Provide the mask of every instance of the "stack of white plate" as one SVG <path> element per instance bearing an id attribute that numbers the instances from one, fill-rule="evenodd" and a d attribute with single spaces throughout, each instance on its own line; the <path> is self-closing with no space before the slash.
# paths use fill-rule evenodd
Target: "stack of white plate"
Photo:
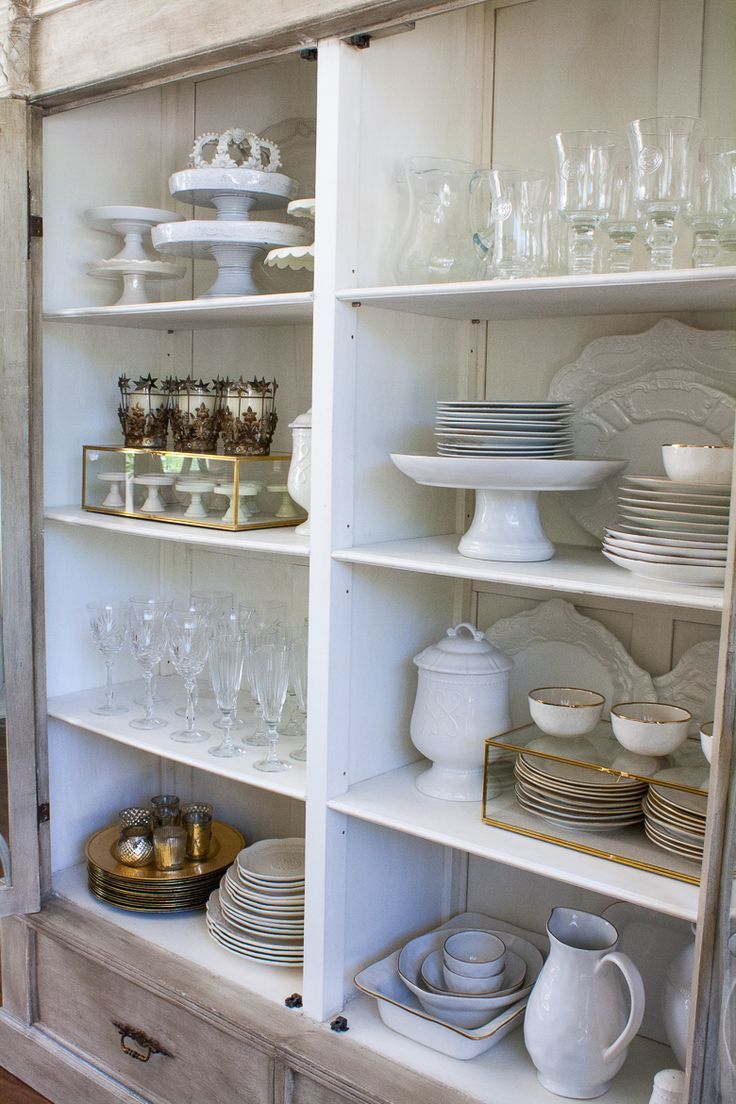
<path id="1" fill-rule="evenodd" d="M 572 457 L 574 453 L 570 428 L 571 404 L 560 402 L 447 401 L 438 403 L 436 428 L 437 450 L 440 455 L 498 457 L 503 456 L 550 458 Z"/>
<path id="2" fill-rule="evenodd" d="M 638 824 L 643 820 L 642 801 L 648 786 L 638 780 L 600 772 L 575 764 L 545 759 L 520 753 L 515 764 L 516 798 L 521 807 L 547 821 L 565 829 L 604 832 L 614 831 Z"/>
<path id="3" fill-rule="evenodd" d="M 304 920 L 304 840 L 300 838 L 261 841 L 242 850 L 209 900 L 207 907 L 207 928 L 213 939 L 231 951 L 267 964 L 278 965 L 300 965 L 303 960 Z"/>
<path id="4" fill-rule="evenodd" d="M 649 839 L 658 846 L 670 852 L 697 862 L 702 861 L 704 845 L 707 798 L 705 794 L 674 789 L 670 787 L 651 783 L 643 805 L 645 816 L 645 831 Z M 686 771 L 682 768 L 669 768 L 656 776 L 664 780 L 678 781 L 690 785 L 697 785 L 697 779 L 692 777 L 692 771 Z"/>
<path id="5" fill-rule="evenodd" d="M 724 586 L 731 488 L 718 485 L 683 483 L 656 477 L 624 477 L 619 492 L 619 513 L 621 520 L 618 528 L 606 530 L 602 552 L 613 562 L 638 575 L 683 584 L 714 586 Z"/>

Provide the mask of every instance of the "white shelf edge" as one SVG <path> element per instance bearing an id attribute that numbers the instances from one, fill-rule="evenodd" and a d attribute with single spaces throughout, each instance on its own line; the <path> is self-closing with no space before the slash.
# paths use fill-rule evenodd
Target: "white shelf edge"
<path id="1" fill-rule="evenodd" d="M 723 592 L 722 588 L 683 586 L 640 578 L 608 562 L 598 550 L 568 545 L 556 545 L 556 556 L 550 560 L 536 563 L 513 563 L 476 560 L 460 555 L 457 550 L 458 534 L 443 534 L 360 546 L 333 552 L 333 559 L 341 562 L 524 587 L 543 588 L 550 591 L 609 597 L 694 609 L 721 611 L 723 607 Z"/>
<path id="2" fill-rule="evenodd" d="M 397 311 L 463 320 L 492 320 L 602 314 L 654 312 L 672 310 L 733 310 L 736 306 L 736 266 L 707 269 L 681 269 L 664 272 L 645 271 L 595 274 L 581 277 L 571 275 L 439 284 L 393 285 L 342 289 L 335 293 L 338 301 Z"/>
<path id="3" fill-rule="evenodd" d="M 136 936 L 155 946 L 176 954 L 187 961 L 280 1005 L 290 993 L 301 988 L 302 968 L 262 965 L 226 950 L 214 942 L 207 933 L 204 910 L 173 915 L 135 913 L 119 909 L 96 898 L 89 890 L 87 884 L 86 863 L 55 872 L 52 876 L 52 889 L 58 896 Z"/>
<path id="4" fill-rule="evenodd" d="M 78 507 L 47 507 L 44 515 L 46 520 L 73 526 L 89 527 L 104 531 L 151 539 L 163 540 L 229 550 L 259 552 L 303 558 L 308 558 L 310 550 L 309 539 L 295 533 L 294 527 L 285 527 L 235 532 L 133 518 L 127 518 L 86 511 Z"/>
<path id="5" fill-rule="evenodd" d="M 212 734 L 212 740 L 207 743 L 188 744 L 171 741 L 169 734 L 184 725 L 184 718 L 175 715 L 175 709 L 185 703 L 180 679 L 173 676 L 158 680 L 165 696 L 172 698 L 170 705 L 156 706 L 156 713 L 168 719 L 167 727 L 151 731 L 141 731 L 129 727 L 129 720 L 143 711 L 133 703 L 134 696 L 139 696 L 142 684 L 140 680 L 118 684 L 115 688 L 116 700 L 128 706 L 128 712 L 108 717 L 91 713 L 91 707 L 104 701 L 104 690 L 100 688 L 52 697 L 48 702 L 48 716 L 54 719 L 114 741 L 163 758 L 300 801 L 306 801 L 306 763 L 291 761 L 293 765 L 287 772 L 271 773 L 256 770 L 252 764 L 263 755 L 265 748 L 255 748 L 244 755 L 229 759 L 210 756 L 207 749 L 222 738 L 222 731 L 212 726 L 216 717 L 210 710 L 198 719 L 199 726 Z M 295 738 L 281 738 L 278 748 L 286 758 L 302 742 Z"/>
<path id="6" fill-rule="evenodd" d="M 314 292 L 302 292 L 159 302 L 138 305 L 74 307 L 44 312 L 44 321 L 51 322 L 121 326 L 169 330 L 239 327 L 250 325 L 287 325 L 308 323 L 312 321 Z"/>
<path id="7" fill-rule="evenodd" d="M 572 885 L 578 886 L 668 915 L 691 921 L 697 917 L 698 887 L 664 876 L 637 869 L 490 826 L 481 821 L 481 804 L 448 802 L 426 797 L 416 789 L 414 782 L 418 773 L 427 767 L 423 760 L 373 778 L 352 787 L 345 793 L 328 801 L 328 806 L 334 811 L 406 834 Z"/>

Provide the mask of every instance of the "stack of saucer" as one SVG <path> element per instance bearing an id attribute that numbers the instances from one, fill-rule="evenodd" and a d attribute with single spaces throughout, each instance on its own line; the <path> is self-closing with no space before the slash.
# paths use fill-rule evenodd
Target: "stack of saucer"
<path id="1" fill-rule="evenodd" d="M 297 966 L 303 962 L 304 924 L 304 840 L 300 838 L 262 841 L 242 850 L 207 903 L 207 927 L 212 938 L 231 951 L 267 964 Z"/>
<path id="2" fill-rule="evenodd" d="M 645 817 L 645 831 L 649 839 L 658 846 L 668 851 L 697 862 L 702 861 L 704 845 L 707 798 L 706 794 L 675 789 L 671 787 L 651 783 L 643 806 Z M 693 778 L 691 770 L 682 768 L 668 768 L 655 776 L 663 781 L 679 782 L 689 785 L 697 785 L 697 779 Z"/>
<path id="3" fill-rule="evenodd" d="M 547 821 L 565 829 L 598 831 L 614 831 L 640 823 L 643 819 L 641 803 L 647 789 L 646 783 L 634 779 L 592 770 L 576 764 L 546 759 L 521 753 L 517 757 L 515 768 L 516 785 L 515 790 L 517 801 L 521 807 Z"/>
<path id="4" fill-rule="evenodd" d="M 570 428 L 571 404 L 561 402 L 447 401 L 438 403 L 436 427 L 437 449 L 439 455 L 466 456 L 559 458 L 572 457 L 574 452 Z"/>
<path id="5" fill-rule="evenodd" d="M 619 513 L 621 520 L 619 528 L 606 530 L 603 547 L 604 556 L 635 574 L 677 583 L 711 586 L 724 586 L 731 487 L 721 485 L 682 483 L 658 477 L 624 477 L 619 492 Z"/>

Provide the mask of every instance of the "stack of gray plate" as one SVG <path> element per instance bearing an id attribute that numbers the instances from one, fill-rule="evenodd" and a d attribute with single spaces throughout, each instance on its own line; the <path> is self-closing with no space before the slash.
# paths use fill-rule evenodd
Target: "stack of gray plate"
<path id="1" fill-rule="evenodd" d="M 646 783 L 574 764 L 520 753 L 517 757 L 515 769 L 516 783 L 516 799 L 521 807 L 550 823 L 566 829 L 602 832 L 613 831 L 638 824 L 644 819 L 641 804 L 647 789 Z"/>
<path id="2" fill-rule="evenodd" d="M 643 805 L 645 816 L 645 831 L 649 839 L 658 846 L 670 852 L 697 862 L 702 860 L 704 847 L 707 799 L 706 794 L 676 789 L 671 786 L 657 785 L 656 781 L 651 783 Z M 704 784 L 687 768 L 669 768 L 657 774 L 656 779 L 702 788 Z"/>
<path id="3" fill-rule="evenodd" d="M 574 452 L 570 428 L 571 404 L 560 402 L 470 401 L 444 401 L 437 404 L 436 438 L 438 455 L 464 456 L 561 458 L 574 456 Z"/>

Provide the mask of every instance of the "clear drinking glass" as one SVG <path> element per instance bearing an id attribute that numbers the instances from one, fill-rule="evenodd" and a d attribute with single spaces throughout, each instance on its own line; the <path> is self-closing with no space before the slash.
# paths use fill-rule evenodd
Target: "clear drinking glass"
<path id="1" fill-rule="evenodd" d="M 234 744 L 232 736 L 232 724 L 242 681 L 245 652 L 245 641 L 238 614 L 231 610 L 226 616 L 215 618 L 212 623 L 212 634 L 210 642 L 209 661 L 213 689 L 217 705 L 222 713 L 224 736 L 221 744 L 208 749 L 209 754 L 218 757 L 232 757 L 245 753 L 245 748 Z"/>
<path id="2" fill-rule="evenodd" d="M 287 613 L 286 603 L 276 600 L 257 603 L 241 602 L 239 606 L 240 623 L 245 637 L 246 650 L 245 655 L 245 671 L 252 698 L 254 710 L 257 710 L 257 721 L 243 737 L 242 742 L 248 748 L 267 746 L 267 735 L 256 693 L 252 665 L 252 655 L 256 640 L 265 632 L 271 631 L 286 621 Z"/>
<path id="3" fill-rule="evenodd" d="M 144 683 L 144 716 L 128 722 L 132 728 L 148 730 L 158 728 L 169 724 L 167 720 L 153 715 L 153 704 L 152 682 L 155 668 L 161 661 L 166 651 L 167 641 L 166 616 L 172 607 L 172 601 L 153 597 L 135 597 L 130 600 L 129 611 L 128 642 L 133 656 L 143 671 Z"/>
<path id="4" fill-rule="evenodd" d="M 611 131 L 565 131 L 554 135 L 552 140 L 556 160 L 558 203 L 560 212 L 571 228 L 569 244 L 569 271 L 575 275 L 592 273 L 595 269 L 597 249 L 594 238 L 595 229 L 609 214 L 612 202 L 615 169 L 621 144 L 619 136 Z"/>
<path id="5" fill-rule="evenodd" d="M 128 624 L 129 604 L 125 603 L 87 603 L 92 637 L 105 662 L 106 668 L 106 687 L 104 704 L 91 709 L 92 713 L 100 715 L 111 715 L 127 712 L 127 706 L 115 704 L 113 684 L 113 671 L 115 660 L 125 642 Z"/>
<path id="6" fill-rule="evenodd" d="M 736 150 L 736 138 L 703 139 L 700 149 L 700 157 L 694 171 L 691 194 L 684 207 L 683 216 L 686 222 L 693 227 L 694 235 L 692 259 L 693 268 L 713 267 L 719 264 L 721 248 L 720 234 L 732 219 L 726 205 L 728 177 L 721 169 L 717 157 L 731 149 Z"/>
<path id="7" fill-rule="evenodd" d="M 479 277 L 482 267 L 473 247 L 469 213 L 469 181 L 476 168 L 470 162 L 435 158 L 416 157 L 407 159 L 402 180 L 408 187 L 409 206 L 407 220 L 396 249 L 395 274 L 399 283 L 427 283 L 471 280 Z"/>
<path id="8" fill-rule="evenodd" d="M 277 754 L 277 748 L 279 735 L 277 729 L 286 695 L 289 678 L 289 660 L 290 646 L 285 643 L 260 643 L 254 648 L 252 658 L 253 672 L 257 696 L 267 729 L 268 753 L 265 758 L 254 763 L 254 768 L 268 772 L 277 772 L 289 769 L 291 764 L 280 759 Z"/>
<path id="9" fill-rule="evenodd" d="M 678 237 L 675 227 L 676 216 L 682 211 L 691 194 L 694 170 L 697 163 L 702 130 L 701 119 L 678 116 L 662 116 L 635 120 L 626 125 L 633 166 L 635 201 L 642 217 L 647 220 L 646 243 L 650 252 L 649 269 L 672 270 Z"/>
<path id="10" fill-rule="evenodd" d="M 196 694 L 196 680 L 205 667 L 209 650 L 211 630 L 211 618 L 201 609 L 187 608 L 183 610 L 172 609 L 167 615 L 168 644 L 171 661 L 177 673 L 183 678 L 187 697 L 185 712 L 186 727 L 171 734 L 171 739 L 178 742 L 192 743 L 207 741 L 211 734 L 195 728 Z"/>
<path id="11" fill-rule="evenodd" d="M 633 264 L 633 243 L 641 228 L 641 222 L 634 201 L 633 174 L 630 159 L 622 148 L 616 167 L 613 186 L 612 197 L 608 218 L 603 221 L 602 227 L 606 232 L 612 244 L 607 253 L 606 270 L 612 272 L 630 272 Z"/>
<path id="12" fill-rule="evenodd" d="M 542 227 L 548 184 L 546 174 L 530 169 L 492 169 L 475 172 L 470 182 L 473 241 L 480 252 L 484 254 L 492 277 L 510 279 L 540 274 L 542 266 Z"/>
<path id="13" fill-rule="evenodd" d="M 300 729 L 303 736 L 303 745 L 290 753 L 290 757 L 296 761 L 305 761 L 307 757 L 306 732 L 308 669 L 308 626 L 299 626 L 290 628 L 289 669 L 289 680 L 296 697 L 297 706 L 300 716 Z"/>

